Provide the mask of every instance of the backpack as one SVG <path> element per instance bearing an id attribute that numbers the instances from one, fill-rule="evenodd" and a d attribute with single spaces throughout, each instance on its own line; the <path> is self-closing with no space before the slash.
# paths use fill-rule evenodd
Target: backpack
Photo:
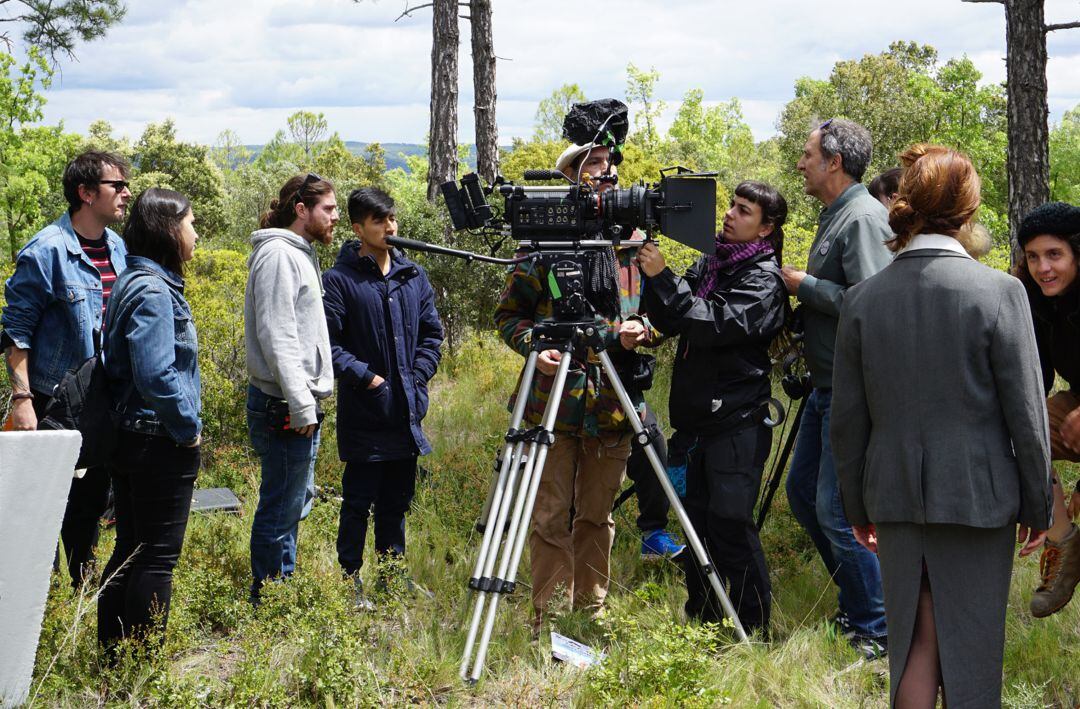
<path id="1" fill-rule="evenodd" d="M 99 351 L 77 367 L 68 371 L 56 387 L 39 424 L 39 429 L 78 430 L 82 435 L 82 442 L 76 469 L 82 469 L 103 465 L 110 460 L 115 449 L 117 440 L 117 429 L 110 414 L 111 399 L 106 371 Z"/>
<path id="2" fill-rule="evenodd" d="M 135 274 L 114 288 L 106 313 L 104 331 L 94 331 L 95 354 L 64 375 L 54 391 L 39 422 L 38 429 L 77 430 L 82 434 L 82 443 L 76 469 L 82 469 L 103 465 L 110 461 L 117 445 L 118 430 L 111 413 L 112 403 L 107 374 L 102 357 L 102 341 L 109 330 L 108 324 L 116 317 L 115 306 L 119 301 L 124 285 L 139 274 Z"/>

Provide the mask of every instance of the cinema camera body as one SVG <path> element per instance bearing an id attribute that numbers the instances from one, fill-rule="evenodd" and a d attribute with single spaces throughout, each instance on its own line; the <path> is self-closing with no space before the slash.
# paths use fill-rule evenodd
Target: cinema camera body
<path id="1" fill-rule="evenodd" d="M 716 226 L 716 173 L 696 173 L 680 167 L 662 169 L 660 181 L 651 185 L 639 184 L 623 189 L 600 190 L 589 181 L 574 182 L 558 171 L 537 169 L 524 171 L 524 182 L 560 180 L 566 185 L 517 185 L 498 176 L 491 186 L 484 188 L 475 172 L 466 175 L 458 182 L 446 182 L 441 187 L 454 228 L 458 230 L 492 230 L 516 240 L 522 250 L 552 251 L 617 245 L 639 227 L 651 237 L 658 233 L 705 253 L 714 253 Z M 503 197 L 503 213 L 497 214 L 486 198 L 490 195 Z"/>

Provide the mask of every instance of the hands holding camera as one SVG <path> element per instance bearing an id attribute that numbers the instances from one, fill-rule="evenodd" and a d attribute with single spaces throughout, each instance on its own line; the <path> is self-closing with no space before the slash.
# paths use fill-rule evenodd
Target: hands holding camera
<path id="1" fill-rule="evenodd" d="M 657 275 L 666 268 L 666 262 L 663 256 L 654 242 L 648 241 L 639 249 L 636 259 L 643 273 L 648 277 L 653 277 Z"/>

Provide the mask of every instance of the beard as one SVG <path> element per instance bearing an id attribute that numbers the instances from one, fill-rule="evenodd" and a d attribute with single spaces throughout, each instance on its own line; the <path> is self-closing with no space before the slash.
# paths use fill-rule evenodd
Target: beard
<path id="1" fill-rule="evenodd" d="M 312 237 L 314 241 L 328 246 L 332 243 L 333 239 L 334 226 L 331 222 L 324 225 L 309 225 L 307 229 L 308 235 Z"/>

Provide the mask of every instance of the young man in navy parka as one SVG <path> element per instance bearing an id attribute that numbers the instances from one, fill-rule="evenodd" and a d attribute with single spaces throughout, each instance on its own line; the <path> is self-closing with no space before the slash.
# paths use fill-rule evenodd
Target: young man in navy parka
<path id="1" fill-rule="evenodd" d="M 374 504 L 375 549 L 380 558 L 405 556 L 405 516 L 414 494 L 417 457 L 432 450 L 420 426 L 428 408 L 428 382 L 436 373 L 444 333 L 434 303 L 434 292 L 425 271 L 385 242 L 398 231 L 393 198 L 377 188 L 361 188 L 349 194 L 348 211 L 356 239 L 345 242 L 334 266 L 323 275 L 325 308 L 338 391 L 337 435 L 339 455 L 345 466 L 342 483 L 343 500 L 337 544 L 338 556 L 344 573 L 355 579 L 358 605 L 368 607 L 359 578 L 370 510 Z M 410 591 L 417 588 L 405 577 Z"/>

